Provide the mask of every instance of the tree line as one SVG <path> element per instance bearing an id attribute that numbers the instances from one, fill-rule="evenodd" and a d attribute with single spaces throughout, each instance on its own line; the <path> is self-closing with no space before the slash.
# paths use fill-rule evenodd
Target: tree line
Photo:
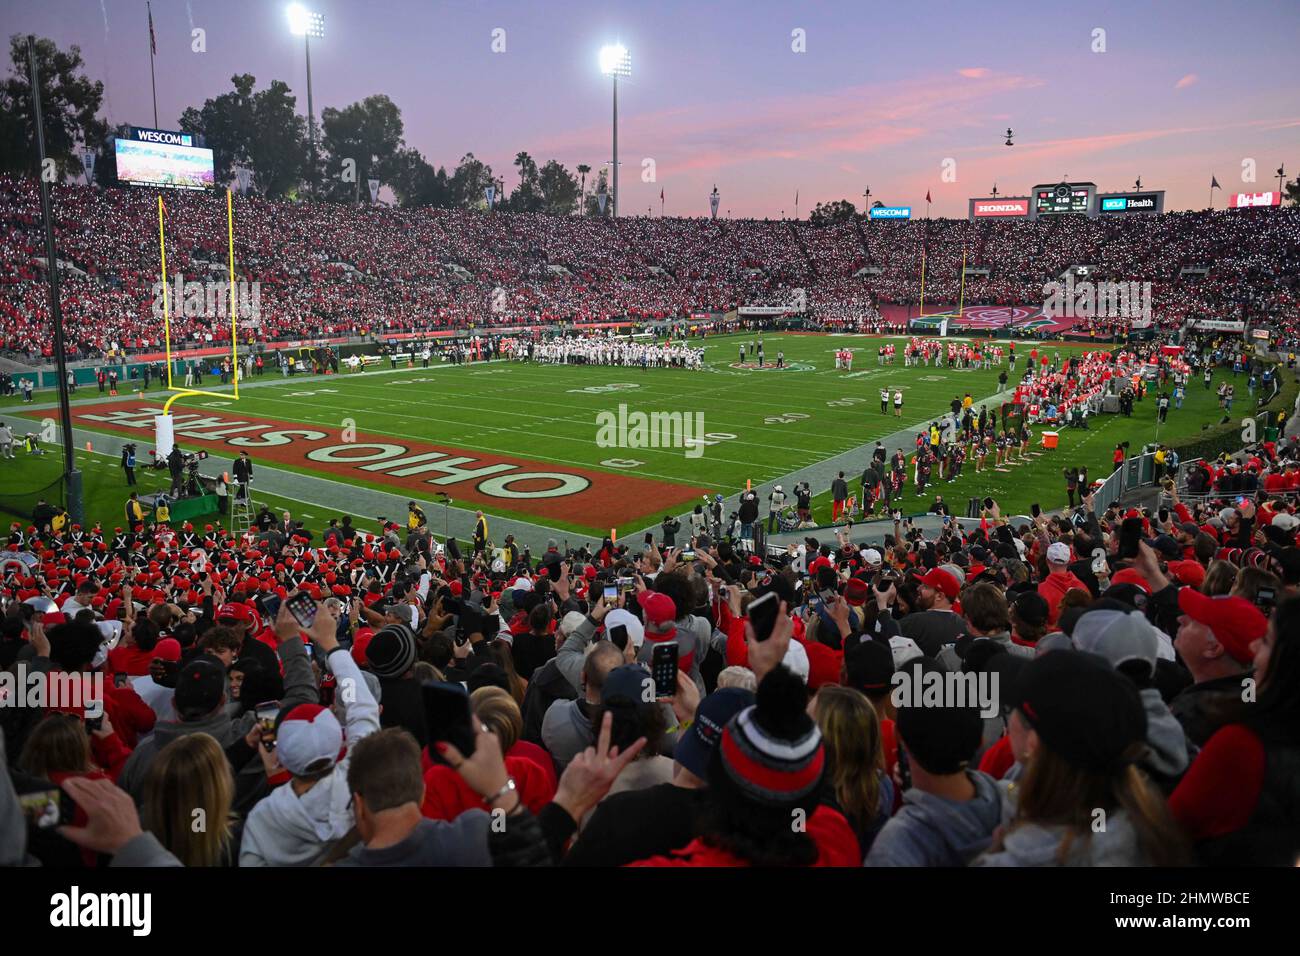
<path id="1" fill-rule="evenodd" d="M 495 208 L 514 212 L 604 215 L 598 196 L 607 189 L 604 170 L 591 177 L 592 167 L 580 163 L 573 172 L 553 158 L 540 165 L 524 150 L 513 161 L 514 189 L 505 193 L 503 177 L 469 151 L 452 170 L 431 164 L 419 150 L 406 144 L 400 108 L 385 94 L 376 94 L 342 108 L 324 107 L 316 124 L 314 164 L 307 118 L 299 112 L 297 98 L 286 82 L 274 79 L 260 89 L 253 74 L 232 75 L 230 90 L 183 110 L 174 128 L 200 136 L 213 155 L 217 183 L 234 183 L 237 167 L 249 170 L 251 192 L 272 199 L 299 199 L 314 193 L 319 200 L 357 204 L 369 202 L 368 180 L 377 179 L 391 190 L 401 206 L 464 209 L 486 208 L 490 188 Z M 85 74 L 82 53 L 76 44 L 63 51 L 52 41 L 41 37 L 35 44 L 47 154 L 64 179 L 82 176 L 81 149 L 96 151 L 94 178 L 101 185 L 117 185 L 113 139 L 128 135 L 127 125 L 112 126 L 99 116 L 105 87 Z M 36 173 L 37 164 L 26 38 L 15 34 L 10 40 L 11 73 L 0 84 L 0 171 Z"/>

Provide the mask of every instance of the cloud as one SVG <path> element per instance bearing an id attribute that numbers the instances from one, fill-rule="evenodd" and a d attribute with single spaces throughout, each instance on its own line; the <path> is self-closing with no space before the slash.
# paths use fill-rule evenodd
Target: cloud
<path id="1" fill-rule="evenodd" d="M 1175 90 L 1179 90 L 1184 89 L 1193 85 L 1200 79 L 1196 73 L 1190 73 L 1183 76 L 1175 85 Z"/>
<path id="2" fill-rule="evenodd" d="M 986 68 L 965 68 L 958 70 L 959 75 L 968 78 L 976 79 L 983 78 L 989 75 L 990 71 Z"/>

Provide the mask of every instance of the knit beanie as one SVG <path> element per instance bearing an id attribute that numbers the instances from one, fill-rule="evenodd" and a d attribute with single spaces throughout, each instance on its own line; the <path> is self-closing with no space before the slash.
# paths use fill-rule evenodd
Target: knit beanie
<path id="1" fill-rule="evenodd" d="M 723 768 L 729 779 L 753 802 L 768 806 L 790 806 L 815 793 L 820 784 L 824 766 L 824 753 L 820 732 L 815 722 L 805 712 L 807 694 L 803 682 L 783 666 L 778 666 L 768 674 L 758 688 L 756 703 L 737 714 L 724 729 L 719 751 Z"/>

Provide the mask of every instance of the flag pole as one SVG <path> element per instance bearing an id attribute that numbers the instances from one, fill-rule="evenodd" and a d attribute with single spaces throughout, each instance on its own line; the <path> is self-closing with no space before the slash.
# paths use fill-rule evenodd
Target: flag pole
<path id="1" fill-rule="evenodd" d="M 151 85 L 153 104 L 153 117 L 155 128 L 158 128 L 158 117 L 156 93 L 156 85 L 154 59 L 156 50 L 151 9 L 151 3 L 147 2 L 150 48 Z"/>
<path id="2" fill-rule="evenodd" d="M 926 252 L 924 242 L 923 245 L 921 263 L 920 309 L 918 318 L 925 318 L 924 307 L 925 277 L 926 259 Z"/>
<path id="3" fill-rule="evenodd" d="M 962 261 L 959 297 L 959 305 L 957 315 L 959 321 L 961 319 L 964 301 L 964 286 L 966 259 L 967 252 L 964 244 L 963 246 L 963 257 Z"/>

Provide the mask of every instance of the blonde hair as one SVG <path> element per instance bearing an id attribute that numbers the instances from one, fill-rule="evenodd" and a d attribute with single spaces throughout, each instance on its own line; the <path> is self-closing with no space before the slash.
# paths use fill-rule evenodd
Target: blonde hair
<path id="1" fill-rule="evenodd" d="M 488 686 L 479 688 L 470 695 L 471 705 L 474 713 L 497 737 L 500 742 L 502 753 L 509 751 L 522 736 L 523 724 L 520 708 L 510 693 L 499 687 Z"/>
<path id="2" fill-rule="evenodd" d="M 849 822 L 857 828 L 864 828 L 873 822 L 881 810 L 880 772 L 885 765 L 880 724 L 876 711 L 866 696 L 855 689 L 837 685 L 822 685 L 814 701 L 815 720 L 823 736 L 826 765 L 826 779 L 832 784 L 835 797 Z"/>
<path id="3" fill-rule="evenodd" d="M 178 738 L 159 751 L 152 763 L 145 782 L 141 816 L 144 826 L 187 867 L 222 865 L 231 841 L 231 807 L 234 795 L 233 774 L 223 750 L 214 737 L 204 733 L 195 733 Z"/>
<path id="4" fill-rule="evenodd" d="M 46 778 L 55 773 L 86 773 L 92 771 L 90 741 L 83 724 L 75 715 L 55 712 L 42 719 L 31 732 L 22 750 L 17 765 L 21 770 L 38 777 Z"/>
<path id="5" fill-rule="evenodd" d="M 1220 596 L 1227 595 L 1231 592 L 1236 580 L 1237 568 L 1228 561 L 1220 560 L 1214 560 L 1208 565 L 1203 583 L 1200 589 L 1201 593 L 1210 596 Z"/>
<path id="6" fill-rule="evenodd" d="M 736 687 L 756 693 L 757 687 L 756 676 L 753 671 L 746 667 L 736 665 L 732 665 L 725 668 L 719 673 L 717 681 L 717 689 Z"/>

